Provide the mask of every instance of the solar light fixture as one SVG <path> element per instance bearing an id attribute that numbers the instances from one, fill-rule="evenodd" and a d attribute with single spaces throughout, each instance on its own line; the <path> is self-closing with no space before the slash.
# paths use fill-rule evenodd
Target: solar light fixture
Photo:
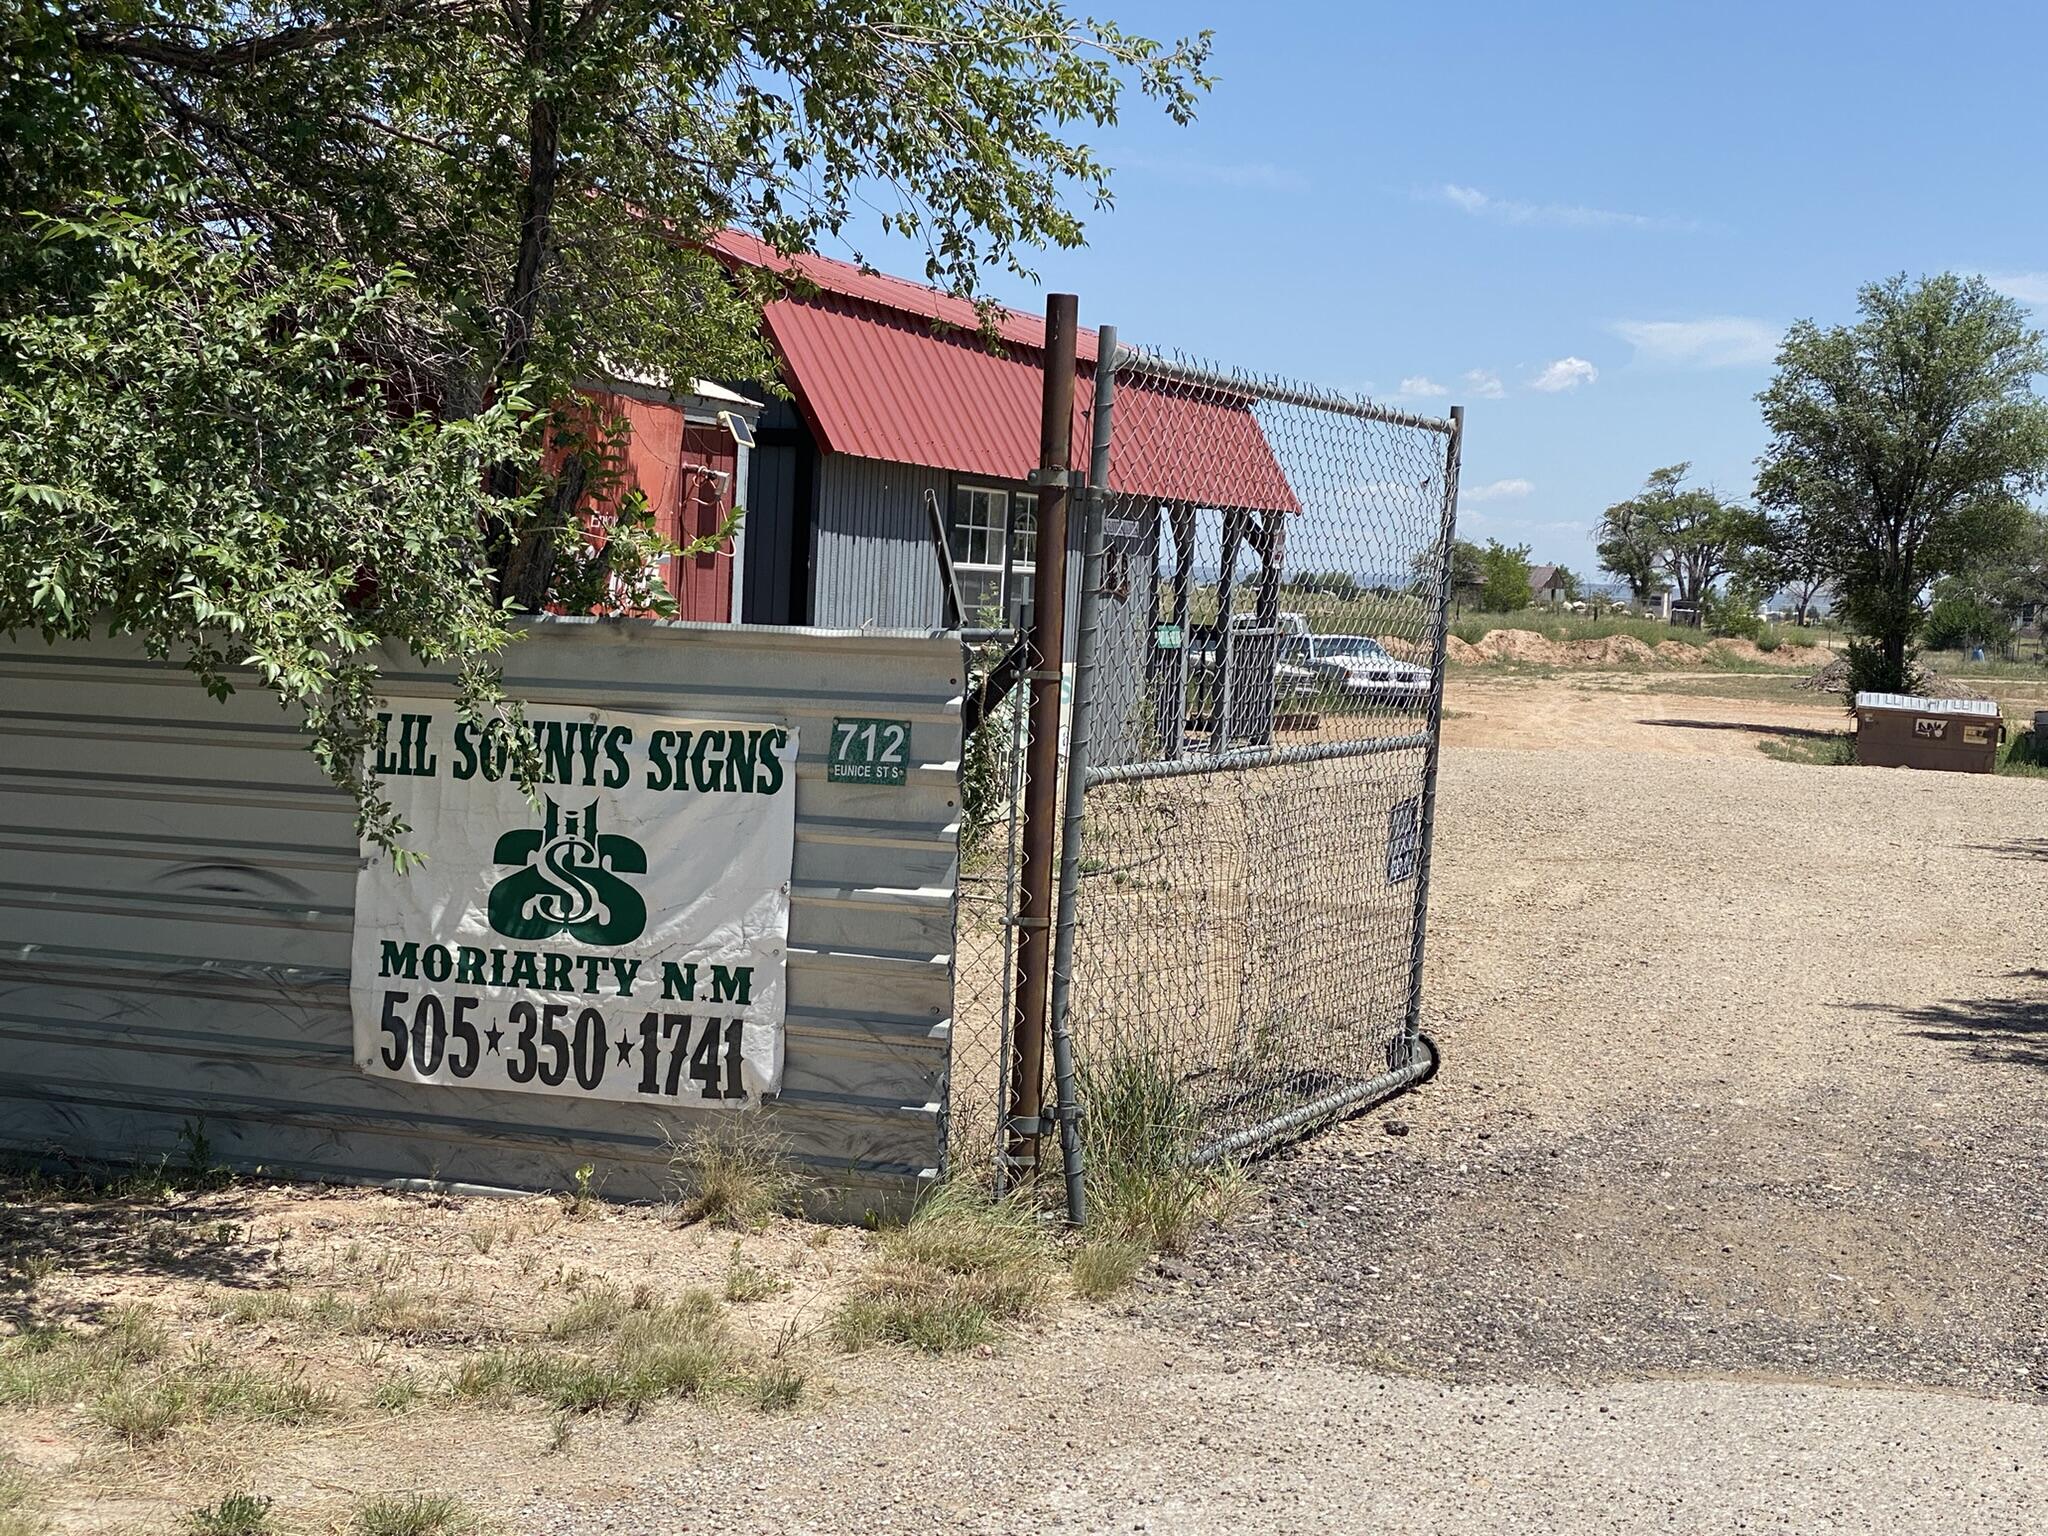
<path id="1" fill-rule="evenodd" d="M 750 450 L 756 445 L 751 426 L 743 416 L 731 410 L 725 410 L 718 413 L 718 419 L 729 433 L 738 447 Z"/>

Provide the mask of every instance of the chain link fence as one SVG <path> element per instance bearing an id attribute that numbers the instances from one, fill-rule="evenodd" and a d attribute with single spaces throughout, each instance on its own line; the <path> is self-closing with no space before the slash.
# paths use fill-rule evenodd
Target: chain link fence
<path id="1" fill-rule="evenodd" d="M 1419 1031 L 1419 985 L 1460 423 L 1390 410 L 1305 387 L 1118 348 L 1108 484 L 1116 488 L 1091 516 L 1071 753 L 1087 789 L 1066 906 L 1074 926 L 1066 1010 L 1089 1160 L 1203 1161 L 1249 1153 L 1377 1100 L 1428 1074 L 1434 1057 Z M 948 1149 L 956 1170 L 999 1165 L 1008 1077 L 1020 817 L 1021 695 L 972 736 L 967 747 Z M 1003 652 L 993 644 L 970 648 L 969 692 Z"/>
<path id="2" fill-rule="evenodd" d="M 1295 385 L 1127 352 L 1116 370 L 1114 455 L 1103 525 L 1093 674 L 1085 680 L 1086 794 L 1069 1017 L 1090 1147 L 1121 1141 L 1202 1161 L 1249 1152 L 1375 1100 L 1428 1073 L 1434 1060 L 1417 1029 L 1420 973 L 1457 451 L 1458 423 L 1394 412 Z"/>

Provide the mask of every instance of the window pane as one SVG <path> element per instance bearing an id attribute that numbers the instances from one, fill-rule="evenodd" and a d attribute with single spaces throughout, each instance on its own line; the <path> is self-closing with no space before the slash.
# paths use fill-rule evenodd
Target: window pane
<path id="1" fill-rule="evenodd" d="M 1035 562 L 1038 499 L 1036 493 L 1017 493 L 1014 499 L 1016 506 L 1013 546 L 1017 562 L 1026 566 Z"/>
<path id="2" fill-rule="evenodd" d="M 1006 498 L 1003 492 L 982 487 L 960 486 L 955 491 L 953 541 L 956 564 L 1000 567 Z"/>
<path id="3" fill-rule="evenodd" d="M 991 620 L 999 623 L 1002 611 L 999 572 L 960 570 L 958 574 L 966 620 L 969 626 L 978 627 Z"/>

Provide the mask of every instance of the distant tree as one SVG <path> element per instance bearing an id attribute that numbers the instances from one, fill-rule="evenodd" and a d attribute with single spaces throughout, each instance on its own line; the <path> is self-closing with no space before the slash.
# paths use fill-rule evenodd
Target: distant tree
<path id="1" fill-rule="evenodd" d="M 1927 647 L 1937 650 L 1966 650 L 1977 645 L 1995 645 L 2010 639 L 2015 627 L 2011 611 L 1966 577 L 1952 576 L 1935 581 L 1923 638 Z"/>
<path id="2" fill-rule="evenodd" d="M 1603 515 L 1596 548 L 1603 568 L 1628 586 L 1632 600 L 1640 605 L 1660 590 L 1658 561 L 1659 541 L 1650 516 L 1654 506 L 1649 490 L 1645 494 L 1609 507 Z M 1661 470 L 1651 476 L 1651 489 L 1656 488 Z"/>
<path id="3" fill-rule="evenodd" d="M 1910 641 L 1925 615 L 1924 599 L 1931 582 L 2016 546 L 2026 535 L 2030 514 L 2021 498 L 2048 478 L 2048 407 L 2035 394 L 2033 380 L 2048 367 L 2048 351 L 2019 306 L 1978 279 L 1945 274 L 1912 284 L 1902 275 L 1861 290 L 1856 324 L 1823 329 L 1808 319 L 1794 324 L 1781 347 L 1776 377 L 1759 398 L 1772 440 L 1761 462 L 1757 491 L 1766 507 L 1800 514 L 1810 525 L 1845 616 L 1869 637 L 1875 652 L 1867 676 L 1879 688 L 1902 689 L 1907 683 Z"/>
<path id="4" fill-rule="evenodd" d="M 1764 532 L 1764 522 L 1753 510 L 1725 500 L 1711 489 L 1683 485 L 1691 465 L 1683 463 L 1654 470 L 1637 496 L 1606 509 L 1598 547 L 1605 567 L 1628 582 L 1639 600 L 1650 595 L 1658 576 L 1669 578 L 1678 603 L 1700 613 L 1707 595 L 1755 549 Z"/>
<path id="5" fill-rule="evenodd" d="M 1568 602 L 1580 601 L 1582 597 L 1582 583 L 1580 578 L 1568 568 L 1559 564 L 1555 569 L 1556 576 L 1563 599 Z"/>
<path id="6" fill-rule="evenodd" d="M 1479 546 L 1467 540 L 1454 539 L 1451 552 L 1451 596 L 1454 601 L 1479 601 L 1484 580 L 1483 553 Z M 1439 551 L 1433 546 L 1419 552 L 1411 563 L 1415 576 L 1415 590 L 1419 592 L 1433 588 L 1438 576 Z"/>
<path id="7" fill-rule="evenodd" d="M 1810 522 L 1795 511 L 1787 515 L 1764 520 L 1759 541 L 1744 565 L 1742 574 L 1769 588 L 1772 593 L 1783 592 L 1792 598 L 1795 623 L 1807 624 L 1819 595 L 1828 581 L 1823 548 Z"/>
<path id="8" fill-rule="evenodd" d="M 1480 555 L 1482 607 L 1489 612 L 1514 612 L 1528 607 L 1534 601 L 1530 577 L 1529 545 L 1507 546 L 1496 540 L 1489 540 Z"/>

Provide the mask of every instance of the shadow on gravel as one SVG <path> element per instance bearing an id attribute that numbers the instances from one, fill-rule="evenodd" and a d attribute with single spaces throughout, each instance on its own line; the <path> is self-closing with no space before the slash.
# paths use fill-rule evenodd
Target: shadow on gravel
<path id="1" fill-rule="evenodd" d="M 1957 999 L 1907 1009 L 1880 1003 L 1851 1004 L 1853 1011 L 1886 1013 L 1911 1026 L 1910 1032 L 1920 1037 L 1963 1047 L 1972 1060 L 1995 1064 L 2029 1066 L 2048 1071 L 2048 970 L 2035 968 L 2007 973 L 2012 980 L 2033 985 L 2033 994 L 1974 999 Z"/>
<path id="2" fill-rule="evenodd" d="M 2000 858 L 2018 860 L 2048 860 L 2048 838 L 2040 839 L 2015 839 L 2002 842 L 1969 845 L 1972 850 L 1990 853 Z"/>
<path id="3" fill-rule="evenodd" d="M 1666 718 L 1647 718 L 1636 722 L 1645 726 L 1734 732 L 1764 736 L 1821 739 L 1829 739 L 1845 734 L 1839 730 L 1737 721 Z"/>

